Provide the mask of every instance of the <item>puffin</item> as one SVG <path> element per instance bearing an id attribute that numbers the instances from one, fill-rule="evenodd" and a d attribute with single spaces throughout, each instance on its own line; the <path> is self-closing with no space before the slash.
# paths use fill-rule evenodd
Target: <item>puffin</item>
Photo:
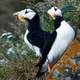
<path id="1" fill-rule="evenodd" d="M 49 41 L 52 36 L 50 35 L 53 35 L 49 33 L 51 32 L 47 32 L 43 30 L 42 29 L 40 25 L 40 21 L 39 16 L 37 12 L 31 9 L 25 9 L 14 13 L 13 15 L 16 16 L 16 19 L 22 22 L 24 22 L 28 21 L 28 24 L 27 29 L 24 36 L 24 40 L 26 44 L 27 44 L 29 48 L 33 50 L 36 54 L 36 58 L 37 57 L 41 58 L 42 57 L 42 53 L 45 47 L 50 41 Z M 53 39 L 55 39 L 56 35 L 55 36 L 54 34 Z M 56 32 L 53 33 L 56 34 Z"/>
<path id="2" fill-rule="evenodd" d="M 60 61 L 60 59 L 70 44 L 74 39 L 74 38 L 76 34 L 76 33 L 73 26 L 72 26 L 65 20 L 64 19 L 62 14 L 63 12 L 57 7 L 53 7 L 51 8 L 47 11 L 47 12 L 49 16 L 53 21 L 54 19 L 54 25 L 55 29 L 51 34 L 52 37 L 49 39 L 51 40 L 49 44 L 51 45 L 46 44 L 48 45 L 46 46 L 45 47 L 42 53 L 43 56 L 42 57 L 40 63 L 37 64 L 38 67 L 39 65 L 39 72 L 37 74 L 38 77 L 42 75 L 38 75 L 41 74 L 44 72 L 45 74 L 46 71 L 50 72 L 52 68 L 52 66 L 56 64 L 59 59 Z M 54 39 L 55 38 L 54 40 L 53 38 L 54 34 L 55 35 Z"/>

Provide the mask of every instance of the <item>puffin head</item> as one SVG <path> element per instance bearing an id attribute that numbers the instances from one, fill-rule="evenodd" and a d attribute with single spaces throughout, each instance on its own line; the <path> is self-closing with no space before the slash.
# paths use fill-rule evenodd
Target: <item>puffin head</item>
<path id="1" fill-rule="evenodd" d="M 49 14 L 49 18 L 50 17 L 54 20 L 55 20 L 57 16 L 61 16 L 62 18 L 62 11 L 57 7 L 53 7 L 51 8 L 46 12 Z"/>
<path id="2" fill-rule="evenodd" d="M 26 22 L 24 21 L 29 20 L 34 19 L 32 18 L 36 15 L 36 11 L 35 13 L 32 9 L 26 9 L 13 13 L 14 17 L 15 15 L 17 19 L 18 20 L 22 22 Z"/>

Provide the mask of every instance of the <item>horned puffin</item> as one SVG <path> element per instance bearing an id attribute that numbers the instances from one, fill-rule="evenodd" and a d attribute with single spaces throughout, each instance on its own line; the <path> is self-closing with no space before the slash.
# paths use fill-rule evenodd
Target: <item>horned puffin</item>
<path id="1" fill-rule="evenodd" d="M 40 62 L 37 66 L 39 66 L 39 72 L 37 74 L 38 78 L 40 75 L 38 74 L 41 74 L 41 69 L 43 73 L 44 72 L 48 69 L 49 71 L 50 69 L 61 57 L 65 51 L 68 47 L 71 42 L 74 38 L 75 36 L 75 32 L 74 28 L 71 28 L 73 27 L 69 24 L 67 24 L 69 23 L 65 21 L 63 17 L 62 12 L 58 7 L 52 7 L 52 8 L 47 11 L 47 12 L 49 15 L 54 21 L 54 23 L 55 31 L 52 32 L 52 36 L 56 35 L 54 36 L 56 36 L 54 41 L 50 42 L 51 43 L 50 47 L 49 45 L 46 46 L 42 53 L 43 54 L 42 58 Z M 53 38 L 49 38 L 52 40 L 53 40 Z"/>
<path id="2" fill-rule="evenodd" d="M 56 32 L 55 31 L 53 32 L 55 35 L 54 35 L 49 32 L 47 32 L 43 30 L 42 29 L 40 25 L 40 21 L 38 13 L 31 9 L 25 9 L 20 11 L 19 11 L 13 14 L 14 15 L 15 15 L 18 20 L 22 22 L 24 22 L 28 21 L 28 27 L 25 33 L 24 38 L 25 43 L 29 46 L 29 48 L 36 52 L 36 56 L 42 57 L 43 56 L 42 53 L 45 48 L 46 45 L 47 47 L 46 46 L 47 49 L 45 50 L 50 49 L 48 47 L 50 43 L 51 46 L 51 41 L 52 43 L 55 39 L 56 35 Z"/>

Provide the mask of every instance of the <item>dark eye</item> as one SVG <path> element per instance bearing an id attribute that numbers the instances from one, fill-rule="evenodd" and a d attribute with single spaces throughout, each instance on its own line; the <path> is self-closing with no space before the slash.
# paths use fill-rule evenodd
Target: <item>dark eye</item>
<path id="1" fill-rule="evenodd" d="M 26 9 L 25 14 L 28 13 Z"/>
<path id="2" fill-rule="evenodd" d="M 57 9 L 55 6 L 54 10 L 56 11 Z"/>

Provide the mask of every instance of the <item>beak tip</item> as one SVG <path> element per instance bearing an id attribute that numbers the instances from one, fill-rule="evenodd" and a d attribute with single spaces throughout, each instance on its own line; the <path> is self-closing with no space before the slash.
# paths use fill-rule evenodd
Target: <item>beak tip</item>
<path id="1" fill-rule="evenodd" d="M 13 13 L 13 16 L 17 16 L 19 13 L 20 12 L 17 12 Z"/>
<path id="2" fill-rule="evenodd" d="M 11 15 L 15 16 L 18 14 L 14 13 Z"/>

